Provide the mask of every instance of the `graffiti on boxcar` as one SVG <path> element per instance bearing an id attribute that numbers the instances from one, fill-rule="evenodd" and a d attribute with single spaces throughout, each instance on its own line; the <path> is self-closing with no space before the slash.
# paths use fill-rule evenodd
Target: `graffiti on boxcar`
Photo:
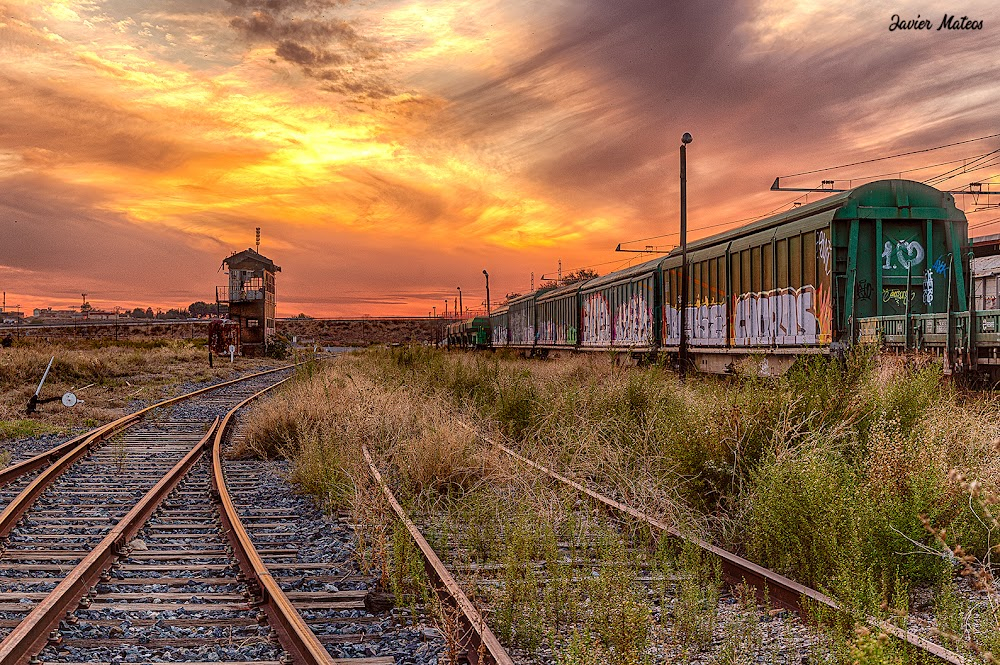
<path id="1" fill-rule="evenodd" d="M 925 255 L 924 247 L 917 241 L 897 241 L 894 248 L 893 241 L 886 240 L 883 247 L 882 258 L 884 259 L 883 270 L 888 270 L 899 269 L 906 270 L 923 262 Z M 893 253 L 895 255 L 898 265 L 892 261 Z"/>
<path id="2" fill-rule="evenodd" d="M 863 279 L 859 281 L 856 292 L 857 294 L 857 300 L 861 302 L 870 301 L 873 293 L 873 285 L 867 280 Z"/>
<path id="3" fill-rule="evenodd" d="M 904 288 L 894 289 L 896 288 L 882 288 L 882 301 L 885 303 L 893 303 L 900 307 L 905 307 L 907 296 L 907 290 Z M 911 301 L 915 299 L 916 295 L 916 291 L 911 291 L 909 296 Z"/>
<path id="4" fill-rule="evenodd" d="M 508 338 L 508 330 L 505 326 L 497 325 L 492 328 L 492 339 L 493 345 L 497 346 L 506 345 Z"/>
<path id="5" fill-rule="evenodd" d="M 557 342 L 557 327 L 554 321 L 545 321 L 540 323 L 538 330 L 538 336 L 537 341 L 541 344 L 552 344 Z"/>
<path id="6" fill-rule="evenodd" d="M 583 336 L 582 345 L 609 345 L 611 341 L 611 316 L 607 300 L 603 294 L 593 293 L 586 297 L 583 303 L 582 318 Z"/>
<path id="7" fill-rule="evenodd" d="M 535 340 L 535 330 L 528 314 L 528 308 L 522 306 L 510 312 L 511 344 L 518 345 L 533 344 Z"/>
<path id="8" fill-rule="evenodd" d="M 727 337 L 727 324 L 726 307 L 725 303 L 710 302 L 693 305 L 687 308 L 687 332 L 689 344 L 703 346 L 724 344 Z M 665 308 L 664 319 L 665 328 L 664 337 L 667 344 L 679 344 L 680 326 L 680 309 L 673 307 Z"/>
<path id="9" fill-rule="evenodd" d="M 828 295 L 824 301 L 822 288 L 808 285 L 798 289 L 786 288 L 763 293 L 742 294 L 736 300 L 734 311 L 734 338 L 737 345 L 817 343 L 829 334 L 829 321 L 832 317 L 826 315 L 829 308 Z M 825 327 L 823 319 L 827 320 Z"/>
<path id="10" fill-rule="evenodd" d="M 832 244 L 824 230 L 820 230 L 817 235 L 817 239 L 816 241 L 818 254 L 822 261 L 825 272 L 829 276 L 831 273 Z"/>
<path id="11" fill-rule="evenodd" d="M 615 319 L 614 335 L 613 339 L 618 344 L 652 344 L 653 334 L 653 327 L 652 310 L 644 295 L 636 293 L 625 303 L 621 304 L 618 308 Z"/>
<path id="12" fill-rule="evenodd" d="M 545 321 L 540 324 L 538 330 L 538 344 L 545 344 L 576 345 L 578 333 L 576 326 L 569 326 L 564 322 Z"/>
<path id="13" fill-rule="evenodd" d="M 934 294 L 933 271 L 930 268 L 925 271 L 923 295 L 923 302 L 927 305 L 933 304 Z"/>

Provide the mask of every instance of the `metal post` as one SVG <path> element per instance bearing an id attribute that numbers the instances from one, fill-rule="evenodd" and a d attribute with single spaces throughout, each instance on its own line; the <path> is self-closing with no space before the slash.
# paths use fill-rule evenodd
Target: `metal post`
<path id="1" fill-rule="evenodd" d="M 685 379 L 688 360 L 687 341 L 687 330 L 688 277 L 687 246 L 686 233 L 687 229 L 686 156 L 686 147 L 693 139 L 690 133 L 684 133 L 681 139 L 682 143 L 680 147 L 680 236 L 682 264 L 681 269 L 680 336 L 679 345 L 679 370 L 681 381 Z"/>
<path id="2" fill-rule="evenodd" d="M 948 374 L 952 373 L 952 359 L 951 355 L 952 347 L 952 317 L 951 313 L 952 293 L 952 279 L 954 258 L 953 253 L 949 253 L 948 278 L 948 285 L 946 305 L 946 344 L 944 356 L 945 356 L 945 373 Z"/>
<path id="3" fill-rule="evenodd" d="M 459 305 L 459 317 L 463 316 L 464 310 L 462 298 L 462 294 L 461 287 L 457 287 L 458 293 Z"/>
<path id="4" fill-rule="evenodd" d="M 487 317 L 491 316 L 490 300 L 489 283 L 489 276 L 488 272 L 484 268 L 483 273 L 485 277 L 486 285 L 486 301 Z"/>
<path id="5" fill-rule="evenodd" d="M 905 344 L 906 349 L 910 350 L 911 322 L 911 309 L 910 300 L 911 274 L 912 262 L 907 264 L 907 278 L 905 294 L 905 323 L 906 327 Z"/>
<path id="6" fill-rule="evenodd" d="M 968 252 L 969 268 L 966 272 L 969 277 L 969 294 L 968 305 L 969 319 L 967 335 L 967 343 L 968 349 L 967 353 L 969 361 L 969 371 L 975 371 L 978 366 L 978 355 L 975 338 L 978 331 L 978 324 L 974 297 L 975 277 L 972 271 L 972 264 L 973 252 Z M 984 300 L 985 298 L 985 283 L 984 285 Z"/>

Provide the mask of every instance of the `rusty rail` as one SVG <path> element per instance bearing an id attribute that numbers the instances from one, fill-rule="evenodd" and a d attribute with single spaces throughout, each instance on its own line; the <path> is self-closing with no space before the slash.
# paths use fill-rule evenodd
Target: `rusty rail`
<path id="1" fill-rule="evenodd" d="M 439 597 L 458 611 L 458 616 L 463 628 L 459 641 L 463 653 L 472 665 L 513 665 L 514 662 L 489 628 L 482 616 L 465 594 L 439 558 L 397 501 L 378 470 L 366 446 L 362 446 L 362 450 L 372 476 L 378 484 L 397 517 L 406 528 L 418 546 L 424 559 L 427 572 Z"/>
<path id="2" fill-rule="evenodd" d="M 33 457 L 6 467 L 0 471 L 0 487 L 4 486 L 22 475 L 51 464 L 68 451 L 94 433 L 96 429 L 75 437 Z"/>
<path id="3" fill-rule="evenodd" d="M 0 541 L 5 541 L 23 517 L 42 493 L 75 462 L 89 452 L 95 444 L 117 432 L 134 424 L 141 416 L 150 411 L 243 381 L 287 369 L 296 365 L 267 370 L 210 386 L 164 400 L 94 429 L 27 460 L 3 470 L 0 474 L 0 485 L 7 483 L 18 476 L 50 464 L 0 512 Z"/>
<path id="4" fill-rule="evenodd" d="M 224 530 L 247 581 L 248 586 L 262 605 L 272 627 L 277 633 L 279 641 L 294 663 L 305 665 L 333 665 L 337 663 L 319 641 L 272 576 L 261 558 L 240 519 L 225 483 L 221 457 L 222 441 L 230 420 L 237 410 L 261 393 L 259 393 L 242 402 L 227 413 L 216 432 L 213 446 L 212 485 L 214 498 L 220 503 L 219 510 Z"/>
<path id="5" fill-rule="evenodd" d="M 59 637 L 57 630 L 60 620 L 75 608 L 92 586 L 96 585 L 104 571 L 108 570 L 119 556 L 126 552 L 128 544 L 157 509 L 163 500 L 187 474 L 203 453 L 219 422 L 217 417 L 206 434 L 129 512 L 102 540 L 12 631 L 0 644 L 0 663 L 7 665 L 26 665 L 31 657 L 41 651 L 49 640 L 57 641 Z"/>
<path id="6" fill-rule="evenodd" d="M 832 598 L 701 539 L 681 532 L 666 522 L 588 488 L 520 454 L 464 422 L 459 421 L 463 427 L 522 463 L 541 472 L 546 475 L 583 493 L 601 504 L 630 516 L 679 540 L 691 543 L 720 558 L 724 580 L 731 585 L 738 585 L 745 582 L 755 587 L 761 597 L 765 588 L 771 600 L 784 608 L 803 613 L 803 599 L 841 615 L 845 610 Z M 866 617 L 866 623 L 907 644 L 931 655 L 940 661 L 954 665 L 965 665 L 965 660 L 959 655 L 941 646 L 883 620 L 873 617 Z"/>

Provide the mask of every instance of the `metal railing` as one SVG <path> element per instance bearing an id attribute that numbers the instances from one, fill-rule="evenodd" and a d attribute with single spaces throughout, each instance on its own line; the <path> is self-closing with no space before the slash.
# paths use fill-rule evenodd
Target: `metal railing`
<path id="1" fill-rule="evenodd" d="M 264 288 L 256 289 L 248 288 L 242 289 L 235 286 L 218 286 L 216 289 L 216 296 L 217 302 L 223 303 L 247 302 L 265 299 L 266 294 Z"/>

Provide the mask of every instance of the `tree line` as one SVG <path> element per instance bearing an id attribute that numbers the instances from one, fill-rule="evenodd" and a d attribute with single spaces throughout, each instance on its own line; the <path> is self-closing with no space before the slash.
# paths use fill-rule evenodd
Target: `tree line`
<path id="1" fill-rule="evenodd" d="M 159 309 L 136 307 L 128 313 L 129 317 L 135 319 L 153 319 L 162 320 L 196 318 L 215 316 L 219 314 L 227 314 L 228 306 L 224 304 L 218 306 L 214 303 L 207 303 L 203 301 L 196 301 L 184 309 L 174 308 L 165 310 Z"/>

